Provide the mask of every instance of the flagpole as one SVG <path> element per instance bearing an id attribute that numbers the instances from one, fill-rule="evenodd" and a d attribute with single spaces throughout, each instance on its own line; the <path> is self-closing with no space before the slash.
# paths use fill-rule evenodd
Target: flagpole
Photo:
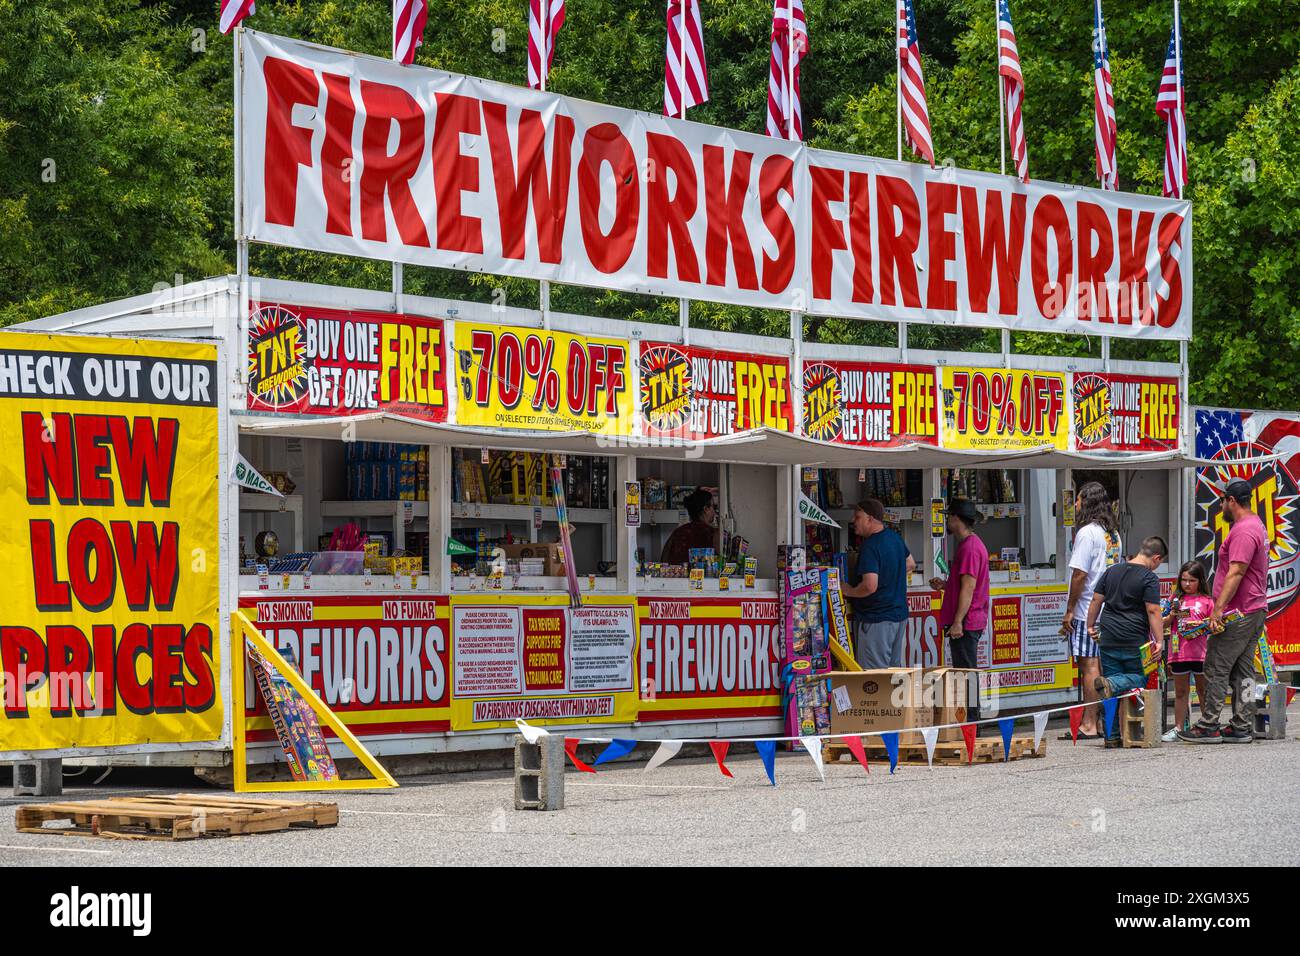
<path id="1" fill-rule="evenodd" d="M 1181 47 L 1180 5 L 1179 0 L 1174 0 L 1174 32 L 1178 109 L 1185 125 L 1185 112 L 1182 68 Z M 1184 125 L 1183 148 L 1184 160 L 1187 153 L 1187 139 Z M 1179 181 L 1178 198 L 1182 200 L 1185 184 Z"/>
<path id="2" fill-rule="evenodd" d="M 679 9 L 678 31 L 679 43 L 679 111 L 681 120 L 685 120 L 687 112 L 685 79 L 686 61 L 686 40 L 687 6 L 692 0 L 683 0 Z M 689 299 L 679 296 L 679 323 L 683 345 L 689 345 Z"/>
<path id="3" fill-rule="evenodd" d="M 1000 45 L 1000 11 L 997 0 L 995 0 L 995 48 L 997 60 L 1000 148 L 1000 170 L 1002 175 L 1006 175 L 1006 132 L 1004 86 L 1004 80 L 1000 68 Z"/>
<path id="4" fill-rule="evenodd" d="M 548 75 L 548 56 L 551 40 L 549 32 L 550 26 L 550 0 L 541 0 L 541 6 L 542 48 L 539 52 L 539 68 L 540 90 L 543 94 L 546 90 Z M 539 310 L 541 314 L 542 326 L 543 330 L 549 330 L 551 325 L 550 304 L 550 282 L 542 278 L 539 282 Z"/>
<path id="5" fill-rule="evenodd" d="M 794 58 L 793 53 L 793 0 L 787 0 L 787 36 L 786 69 L 787 76 L 786 103 L 788 139 L 793 140 L 795 136 L 793 121 L 794 102 L 793 73 Z"/>
<path id="6" fill-rule="evenodd" d="M 896 159 L 901 162 L 903 158 L 901 104 L 901 48 L 899 42 L 901 35 L 901 17 L 898 16 L 899 12 L 898 5 L 904 0 L 898 0 L 895 11 L 896 17 L 894 42 L 896 54 Z"/>

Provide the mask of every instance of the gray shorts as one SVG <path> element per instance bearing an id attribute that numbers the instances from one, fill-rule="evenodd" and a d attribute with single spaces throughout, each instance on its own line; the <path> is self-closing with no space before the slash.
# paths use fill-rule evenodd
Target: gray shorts
<path id="1" fill-rule="evenodd" d="M 856 621 L 854 628 L 854 643 L 856 660 L 863 669 L 869 670 L 903 666 L 903 659 L 907 622 L 868 622 Z"/>

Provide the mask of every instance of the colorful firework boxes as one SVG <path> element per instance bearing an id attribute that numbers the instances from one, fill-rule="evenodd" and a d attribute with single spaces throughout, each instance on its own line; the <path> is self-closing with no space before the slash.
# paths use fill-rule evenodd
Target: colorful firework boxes
<path id="1" fill-rule="evenodd" d="M 805 554 L 800 547 L 782 548 L 780 562 L 783 566 L 779 578 L 783 616 L 783 703 L 788 736 L 804 736 L 828 733 L 830 725 L 827 684 L 823 675 L 832 670 L 833 656 L 847 656 L 851 661 L 852 651 L 839 583 L 838 568 L 803 567 Z"/>
<path id="2" fill-rule="evenodd" d="M 282 674 L 249 642 L 247 652 L 253 676 L 261 694 L 294 780 L 320 782 L 340 779 L 328 749 L 314 711 Z M 285 648 L 280 651 L 289 666 L 297 667 L 291 649 Z"/>

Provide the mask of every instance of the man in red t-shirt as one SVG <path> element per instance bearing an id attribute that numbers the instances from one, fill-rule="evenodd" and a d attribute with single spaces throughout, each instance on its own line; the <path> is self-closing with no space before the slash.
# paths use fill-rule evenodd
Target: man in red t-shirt
<path id="1" fill-rule="evenodd" d="M 1255 704 L 1253 691 L 1255 649 L 1267 615 L 1267 579 L 1270 545 L 1266 528 L 1251 508 L 1253 489 L 1247 481 L 1236 478 L 1225 487 L 1221 501 L 1222 512 L 1231 527 L 1218 553 L 1213 590 L 1214 605 L 1204 667 L 1207 694 L 1201 705 L 1201 718 L 1193 729 L 1178 732 L 1179 739 L 1194 743 L 1253 742 Z M 1229 725 L 1220 729 L 1220 716 L 1229 690 L 1232 694 L 1232 717 Z M 1223 619 L 1229 611 L 1237 611 L 1242 616 L 1229 621 Z"/>

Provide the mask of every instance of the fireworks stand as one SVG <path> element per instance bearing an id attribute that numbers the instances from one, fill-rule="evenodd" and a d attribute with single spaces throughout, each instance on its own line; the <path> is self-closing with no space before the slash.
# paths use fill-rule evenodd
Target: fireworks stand
<path id="1" fill-rule="evenodd" d="M 251 761 L 275 759 L 275 734 L 248 697 L 231 701 L 228 611 L 241 608 L 271 643 L 291 651 L 305 681 L 378 757 L 506 747 L 519 719 L 551 726 L 652 727 L 659 736 L 738 736 L 785 732 L 787 674 L 801 658 L 815 674 L 851 651 L 849 616 L 833 581 L 853 565 L 852 506 L 863 497 L 880 497 L 918 562 L 908 592 L 907 664 L 931 668 L 948 660 L 938 624 L 939 594 L 928 587 L 948 553 L 940 511 L 953 496 L 973 498 L 989 519 L 979 530 L 990 549 L 994 622 L 978 653 L 1006 706 L 1042 706 L 1075 699 L 1075 675 L 1061 627 L 1073 520 L 1073 487 L 1096 475 L 1116 492 L 1126 544 L 1159 532 L 1178 556 L 1191 551 L 1186 363 L 1049 357 L 1000 352 L 927 351 L 908 346 L 909 322 L 1091 331 L 1072 310 L 1058 321 L 1035 294 L 1043 235 L 1056 237 L 1052 269 L 1080 219 L 1094 231 L 1137 208 L 1161 214 L 1164 246 L 1148 235 L 1147 267 L 1170 282 L 1191 270 L 1186 203 L 959 171 L 951 192 L 927 170 L 728 130 L 718 156 L 754 157 L 754 195 L 737 193 L 735 217 L 698 281 L 686 266 L 664 268 L 645 245 L 706 249 L 704 198 L 689 228 L 662 218 L 660 184 L 640 183 L 640 200 L 656 211 L 637 231 L 628 199 L 591 201 L 587 191 L 637 182 L 619 152 L 587 156 L 597 139 L 575 133 L 574 184 L 562 255 L 539 264 L 535 223 L 507 257 L 422 243 L 411 221 L 375 240 L 379 221 L 351 224 L 333 192 L 322 193 L 320 142 L 301 132 L 354 111 L 305 109 L 321 71 L 408 86 L 418 106 L 448 75 L 244 31 L 239 46 L 237 274 L 31 321 L 5 334 L 74 337 L 86 351 L 153 340 L 209 349 L 219 381 L 209 428 L 219 488 L 173 489 L 214 516 L 220 574 L 211 580 L 212 674 L 220 721 L 173 744 L 118 739 L 112 751 L 189 764 L 228 762 L 232 721 L 244 721 Z M 692 326 L 686 302 L 676 326 L 555 312 L 543 292 L 539 306 L 426 298 L 405 293 L 399 264 L 392 291 L 343 288 L 250 275 L 247 254 L 252 241 L 791 312 L 788 335 L 754 335 Z M 873 180 L 906 225 L 927 201 L 1032 202 L 1019 311 L 1007 317 L 1018 279 L 986 274 L 1004 303 L 996 314 L 958 254 L 930 235 L 932 270 L 905 278 L 908 256 L 863 224 L 847 190 Z M 603 132 L 642 147 L 676 137 L 674 178 L 713 144 L 714 128 L 593 104 L 484 81 L 452 78 L 476 95 L 553 111 L 578 123 L 609 113 Z M 440 187 L 432 231 L 506 228 L 496 212 L 443 212 L 449 195 L 488 201 L 503 180 L 487 147 L 460 158 L 483 173 Z M 804 338 L 806 313 L 897 323 L 897 345 L 873 348 Z M 684 564 L 663 561 L 669 535 L 692 520 L 685 502 L 702 489 L 716 505 L 714 547 L 692 547 Z M 1114 333 L 1186 344 L 1188 307 L 1165 294 L 1152 325 L 1115 326 Z M 785 613 L 794 555 L 816 575 L 819 600 Z M 396 191 L 389 176 L 389 212 L 409 215 L 435 189 Z M 946 274 L 966 303 L 945 312 L 911 303 L 945 295 Z M 853 263 L 873 243 L 876 283 Z M 492 124 L 461 129 L 460 143 L 495 134 Z M 384 176 L 390 158 L 374 154 L 364 175 Z M 293 171 L 298 191 L 265 191 Z M 289 63 L 303 85 L 279 90 Z M 753 236 L 753 282 L 742 245 Z"/>

